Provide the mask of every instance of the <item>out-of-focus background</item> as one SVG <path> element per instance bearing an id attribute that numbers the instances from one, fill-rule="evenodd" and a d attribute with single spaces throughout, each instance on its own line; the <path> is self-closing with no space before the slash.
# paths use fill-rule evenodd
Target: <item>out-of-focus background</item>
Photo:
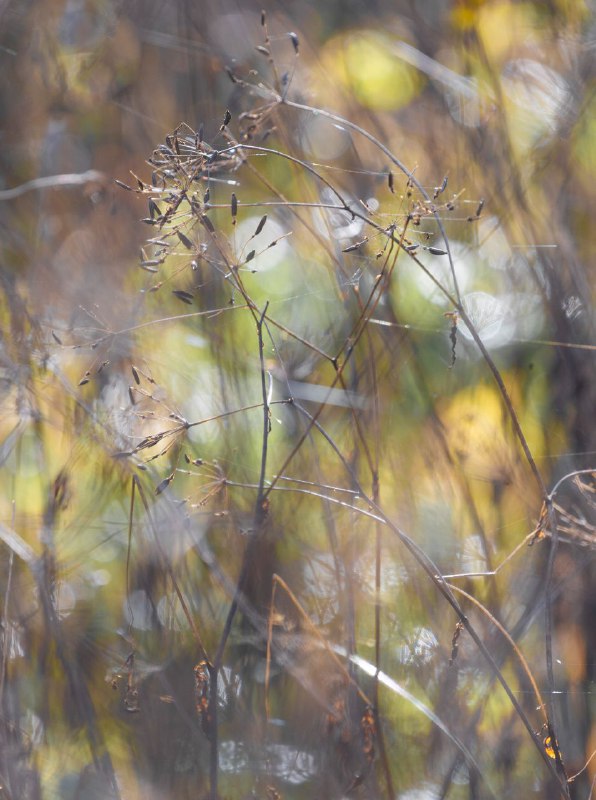
<path id="1" fill-rule="evenodd" d="M 214 759 L 221 798 L 390 797 L 413 798 L 559 797 L 596 750 L 593 692 L 595 663 L 594 466 L 596 457 L 593 220 L 596 203 L 596 135 L 593 62 L 595 26 L 590 3 L 475 1 L 219 2 L 174 0 L 0 0 L 0 610 L 0 798 L 182 798 L 214 796 Z M 260 151 L 201 182 L 199 200 L 212 205 L 218 253 L 205 258 L 204 230 L 180 217 L 182 234 L 198 244 L 194 261 L 183 238 L 161 244 L 155 220 L 169 201 L 151 176 L 153 150 L 173 154 L 173 131 L 183 122 L 180 137 L 221 149 L 234 140 L 290 154 L 303 165 Z M 386 524 L 376 523 L 369 498 L 446 574 L 519 704 L 516 710 L 437 588 Z M 217 742 L 202 702 L 212 690 L 202 658 L 215 659 L 243 562 L 247 568 L 243 597 L 223 653 L 217 694 Z M 264 536 L 252 529 L 263 455 L 262 366 L 270 408 L 266 481 L 284 473 L 271 494 Z M 536 469 L 529 463 L 493 375 L 466 324 L 454 318 L 454 292 L 485 346 L 509 395 Z M 262 360 L 254 321 L 231 286 L 237 274 L 259 310 L 269 302 Z M 406 223 L 409 244 L 436 283 L 402 253 L 396 258 L 382 231 L 400 236 Z M 596 772 L 594 760 L 567 787 L 572 798 L 589 798 Z M 450 270 L 431 202 L 443 221 L 458 283 Z M 552 496 L 555 517 L 547 517 L 536 470 Z M 386 285 L 362 312 L 380 271 L 387 270 Z M 564 767 L 548 745 L 555 724 Z M 338 192 L 359 217 L 337 208 Z M 201 424 L 169 435 L 181 420 Z M 341 384 L 333 371 L 348 354 Z M 389 153 L 414 174 L 409 182 Z M 375 689 L 375 664 L 387 679 Z"/>

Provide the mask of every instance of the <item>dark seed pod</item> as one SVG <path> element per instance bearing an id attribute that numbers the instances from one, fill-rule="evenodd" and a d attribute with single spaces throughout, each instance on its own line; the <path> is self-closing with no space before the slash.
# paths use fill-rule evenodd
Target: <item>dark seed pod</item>
<path id="1" fill-rule="evenodd" d="M 287 35 L 290 37 L 295 53 L 298 54 L 299 50 L 299 39 L 296 33 L 295 32 L 291 32 Z"/>
<path id="2" fill-rule="evenodd" d="M 233 218 L 237 217 L 238 202 L 235 193 L 232 193 L 231 200 L 231 213 Z"/>
<path id="3" fill-rule="evenodd" d="M 134 380 L 137 385 L 140 385 L 140 378 L 137 370 L 134 365 L 131 365 L 131 370 Z"/>
<path id="4" fill-rule="evenodd" d="M 254 236 L 255 236 L 259 235 L 262 231 L 267 220 L 267 215 L 264 215 L 259 222 L 254 234 Z"/>
<path id="5" fill-rule="evenodd" d="M 232 83 L 238 83 L 238 80 L 232 70 L 229 66 L 225 66 L 225 70 Z"/>
<path id="6" fill-rule="evenodd" d="M 255 49 L 260 53 L 267 56 L 270 56 L 270 51 L 265 47 L 261 45 L 257 45 Z"/>
<path id="7" fill-rule="evenodd" d="M 230 112 L 228 108 L 225 113 L 223 122 L 220 128 L 220 131 L 223 131 L 227 126 L 231 120 L 232 118 L 231 112 Z"/>
<path id="8" fill-rule="evenodd" d="M 483 209 L 485 200 L 482 198 L 479 203 L 476 212 L 476 217 L 479 217 Z"/>
<path id="9" fill-rule="evenodd" d="M 210 196 L 210 190 L 208 187 L 204 195 L 204 203 L 206 206 L 209 202 Z"/>
<path id="10" fill-rule="evenodd" d="M 184 246 L 186 249 L 191 250 L 193 249 L 193 244 L 191 240 L 184 234 L 180 231 L 178 231 L 177 234 L 180 241 Z"/>
<path id="11" fill-rule="evenodd" d="M 52 336 L 57 343 L 61 345 L 62 345 L 62 341 L 60 339 L 56 334 L 56 333 L 52 331 Z"/>
<path id="12" fill-rule="evenodd" d="M 432 254 L 438 256 L 443 255 L 447 255 L 447 251 L 434 247 L 427 247 L 429 248 L 425 248 Z"/>
<path id="13" fill-rule="evenodd" d="M 448 179 L 446 175 L 443 180 L 441 185 L 435 188 L 433 196 L 433 199 L 435 199 L 441 194 L 445 191 L 447 185 Z"/>
<path id="14" fill-rule="evenodd" d="M 128 191 L 133 191 L 133 189 L 129 186 L 123 182 L 117 179 L 114 179 L 114 182 L 119 186 L 124 189 Z"/>
<path id="15" fill-rule="evenodd" d="M 200 219 L 201 222 L 204 226 L 210 233 L 214 233 L 215 229 L 212 222 L 211 221 L 206 215 L 202 215 Z"/>
<path id="16" fill-rule="evenodd" d="M 182 290 L 173 290 L 172 293 L 174 295 L 183 302 L 187 304 L 193 304 L 193 298 L 192 294 Z"/>
<path id="17" fill-rule="evenodd" d="M 245 263 L 247 263 L 251 261 L 255 256 L 255 250 L 253 250 L 249 252 L 245 260 Z"/>
<path id="18" fill-rule="evenodd" d="M 262 10 L 261 13 L 261 25 L 264 26 L 265 26 L 266 22 L 266 14 L 265 10 Z"/>
<path id="19" fill-rule="evenodd" d="M 388 177 L 388 187 L 391 193 L 395 193 L 394 186 L 394 178 L 393 173 L 389 170 Z"/>
<path id="20" fill-rule="evenodd" d="M 155 494 L 158 495 L 160 494 L 167 488 L 174 478 L 175 473 L 173 473 L 160 482 L 160 484 L 156 487 Z"/>

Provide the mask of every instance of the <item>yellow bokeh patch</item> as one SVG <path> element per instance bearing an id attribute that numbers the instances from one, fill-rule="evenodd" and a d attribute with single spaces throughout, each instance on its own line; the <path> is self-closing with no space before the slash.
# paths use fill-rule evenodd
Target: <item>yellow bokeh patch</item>
<path id="1" fill-rule="evenodd" d="M 323 60 L 328 69 L 328 73 L 337 77 L 345 90 L 353 94 L 362 105 L 375 110 L 393 110 L 405 106 L 419 93 L 422 83 L 421 77 L 417 71 L 402 60 L 395 49 L 395 41 L 381 33 L 369 30 L 344 33 L 327 43 Z"/>

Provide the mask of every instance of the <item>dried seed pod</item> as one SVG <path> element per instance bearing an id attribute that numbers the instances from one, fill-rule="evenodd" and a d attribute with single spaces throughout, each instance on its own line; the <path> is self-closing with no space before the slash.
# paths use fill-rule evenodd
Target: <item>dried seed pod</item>
<path id="1" fill-rule="evenodd" d="M 255 256 L 255 250 L 251 250 L 246 257 L 245 262 L 246 263 L 250 262 Z"/>
<path id="2" fill-rule="evenodd" d="M 298 54 L 299 50 L 299 39 L 296 33 L 294 32 L 289 32 L 288 35 L 291 40 L 295 53 Z"/>
<path id="3" fill-rule="evenodd" d="M 212 222 L 211 221 L 206 215 L 202 215 L 200 219 L 200 220 L 203 225 L 210 233 L 214 233 L 215 229 Z"/>
<path id="4" fill-rule="evenodd" d="M 186 249 L 191 250 L 193 249 L 193 244 L 191 240 L 184 234 L 180 231 L 177 231 L 177 234 L 180 241 L 184 246 Z"/>
<path id="5" fill-rule="evenodd" d="M 131 365 L 131 370 L 134 380 L 137 385 L 140 385 L 140 378 L 137 370 L 134 365 Z"/>
<path id="6" fill-rule="evenodd" d="M 183 302 L 187 304 L 192 304 L 194 299 L 193 295 L 183 290 L 172 290 L 172 294 Z"/>
<path id="7" fill-rule="evenodd" d="M 170 474 L 170 475 L 160 482 L 160 484 L 156 487 L 155 494 L 158 495 L 160 494 L 167 488 L 174 478 L 175 473 Z"/>
<path id="8" fill-rule="evenodd" d="M 389 170 L 388 177 L 388 187 L 391 193 L 395 193 L 394 184 L 394 178 L 393 173 Z"/>
<path id="9" fill-rule="evenodd" d="M 433 199 L 435 199 L 441 194 L 444 192 L 447 186 L 448 178 L 449 177 L 445 176 L 440 186 L 436 187 L 435 186 L 433 197 Z"/>
<path id="10" fill-rule="evenodd" d="M 114 179 L 114 182 L 119 186 L 124 189 L 128 191 L 133 191 L 133 190 L 130 186 L 123 182 L 117 179 Z"/>
<path id="11" fill-rule="evenodd" d="M 220 132 L 224 130 L 227 126 L 231 120 L 232 118 L 231 112 L 227 108 L 226 110 L 223 122 L 221 126 L 220 127 Z"/>
<path id="12" fill-rule="evenodd" d="M 439 256 L 440 255 L 447 255 L 447 251 L 434 247 L 430 247 L 426 248 L 431 254 Z"/>
<path id="13" fill-rule="evenodd" d="M 238 203 L 235 193 L 232 193 L 231 198 L 231 214 L 234 221 L 237 215 Z"/>
<path id="14" fill-rule="evenodd" d="M 259 222 L 254 234 L 254 236 L 255 236 L 259 235 L 262 231 L 267 220 L 267 215 L 264 215 Z"/>

